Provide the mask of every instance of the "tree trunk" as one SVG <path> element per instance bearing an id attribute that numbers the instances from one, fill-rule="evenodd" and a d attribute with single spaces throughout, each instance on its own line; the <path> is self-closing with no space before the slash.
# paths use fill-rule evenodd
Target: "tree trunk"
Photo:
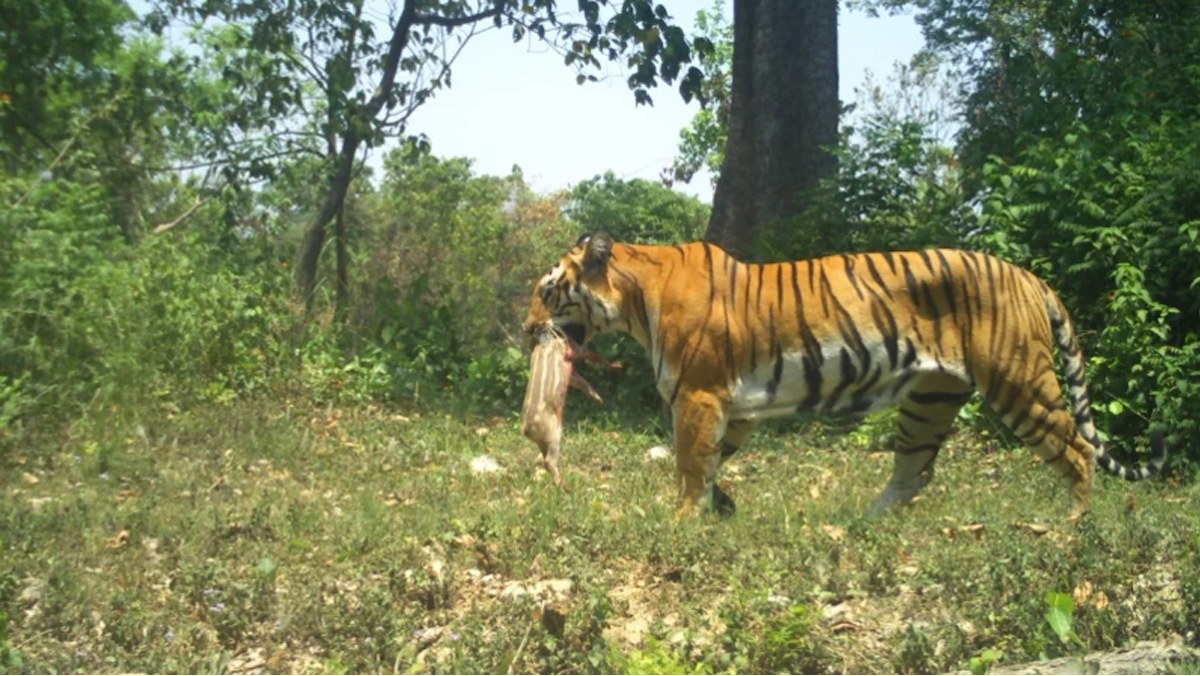
<path id="1" fill-rule="evenodd" d="M 349 311 L 348 258 L 346 235 L 346 205 L 344 199 L 342 207 L 338 212 L 335 221 L 336 267 L 336 295 L 335 316 L 340 321 L 345 321 Z"/>
<path id="2" fill-rule="evenodd" d="M 338 166 L 327 193 L 317 214 L 310 224 L 303 241 L 298 270 L 300 291 L 307 307 L 311 304 L 315 290 L 319 260 L 326 240 L 326 226 L 341 212 L 352 176 L 354 163 L 358 147 L 358 135 L 351 129 L 346 135 L 338 160 Z"/>
<path id="3" fill-rule="evenodd" d="M 714 196 L 713 210 L 705 238 L 745 258 L 760 235 L 783 219 L 796 216 L 806 208 L 806 192 L 816 187 L 820 179 L 834 175 L 836 158 L 823 148 L 836 144 L 838 119 L 837 0 L 734 0 L 734 42 L 731 115 L 725 158 Z"/>
<path id="4" fill-rule="evenodd" d="M 306 232 L 302 247 L 298 269 L 298 281 L 301 293 L 307 306 L 311 304 L 315 289 L 319 259 L 326 239 L 326 227 L 342 210 L 348 188 L 352 178 L 355 160 L 362 139 L 356 127 L 369 128 L 391 96 L 400 59 L 407 45 L 411 28 L 415 18 L 416 0 L 407 0 L 395 26 L 383 64 L 380 83 L 373 96 L 350 117 L 350 123 L 344 131 L 342 147 L 338 155 L 336 172 L 330 184 L 330 188 L 322 205 Z"/>

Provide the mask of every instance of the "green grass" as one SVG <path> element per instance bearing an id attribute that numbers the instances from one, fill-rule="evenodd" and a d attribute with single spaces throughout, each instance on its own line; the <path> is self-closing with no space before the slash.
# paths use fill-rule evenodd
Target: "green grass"
<path id="1" fill-rule="evenodd" d="M 198 409 L 176 414 L 114 411 L 38 437 L 0 457 L 0 619 L 0 668 L 38 672 L 377 672 L 410 671 L 461 672 L 913 672 L 964 670 L 986 650 L 999 651 L 1004 665 L 1079 650 L 1062 642 L 1046 620 L 1048 592 L 1077 593 L 1072 629 L 1092 651 L 1180 633 L 1193 643 L 1200 618 L 1200 583 L 1197 575 L 1200 492 L 1195 484 L 1158 480 L 1135 485 L 1099 478 L 1092 512 L 1077 526 L 1066 522 L 1066 487 L 1029 454 L 961 433 L 948 444 L 935 482 L 915 505 L 874 521 L 861 516 L 890 472 L 890 456 L 874 452 L 879 425 L 834 435 L 819 428 L 761 434 L 725 474 L 740 509 L 734 518 L 675 522 L 673 465 L 642 457 L 660 439 L 624 425 L 579 422 L 568 425 L 562 465 L 571 492 L 557 492 L 537 466 L 537 449 L 519 435 L 516 418 L 486 420 L 368 408 L 332 409 L 263 402 Z M 491 453 L 505 471 L 475 477 L 468 462 L 481 453 Z"/>

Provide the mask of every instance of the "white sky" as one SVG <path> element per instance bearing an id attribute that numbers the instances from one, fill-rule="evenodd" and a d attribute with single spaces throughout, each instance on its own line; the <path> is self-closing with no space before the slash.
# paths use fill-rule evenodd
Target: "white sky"
<path id="1" fill-rule="evenodd" d="M 675 86 L 652 89 L 654 107 L 637 106 L 621 72 L 612 67 L 602 82 L 575 85 L 575 70 L 563 64 L 559 55 L 527 42 L 514 44 L 507 29 L 477 35 L 462 53 L 453 70 L 453 88 L 441 91 L 411 118 L 408 132 L 428 135 L 434 154 L 442 157 L 461 156 L 474 158 L 476 173 L 506 175 L 516 163 L 537 191 L 553 191 L 611 170 L 619 177 L 656 180 L 675 155 L 680 131 L 698 110 L 698 103 L 684 104 Z M 911 15 L 873 18 L 841 8 L 839 20 L 839 96 L 845 103 L 854 101 L 854 88 L 862 84 L 867 68 L 875 73 L 877 82 L 884 82 L 896 60 L 907 61 L 924 43 Z M 711 0 L 661 0 L 690 36 L 697 10 L 711 8 Z M 676 188 L 711 202 L 710 176 L 703 174 Z M 731 10 L 731 0 L 726 1 L 726 16 Z"/>

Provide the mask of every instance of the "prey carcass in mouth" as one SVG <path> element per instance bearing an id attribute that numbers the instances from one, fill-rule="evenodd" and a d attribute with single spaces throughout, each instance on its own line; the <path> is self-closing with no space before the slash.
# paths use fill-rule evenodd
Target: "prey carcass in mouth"
<path id="1" fill-rule="evenodd" d="M 541 452 L 544 466 L 551 475 L 556 487 L 565 488 L 558 465 L 562 442 L 563 412 L 569 388 L 575 386 L 597 402 L 603 401 L 592 386 L 580 375 L 574 371 L 574 359 L 582 358 L 602 363 L 611 368 L 621 368 L 620 364 L 613 364 L 560 332 L 550 331 L 540 337 L 532 351 L 530 376 L 522 411 L 522 434 L 537 444 Z"/>

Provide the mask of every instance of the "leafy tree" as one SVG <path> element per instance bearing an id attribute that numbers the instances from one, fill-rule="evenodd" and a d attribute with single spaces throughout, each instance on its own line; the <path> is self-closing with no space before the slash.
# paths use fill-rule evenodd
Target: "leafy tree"
<path id="1" fill-rule="evenodd" d="M 85 108 L 92 102 L 87 96 L 113 77 L 103 66 L 106 58 L 118 51 L 123 42 L 122 31 L 136 16 L 122 0 L 103 0 L 87 3 L 47 0 L 16 0 L 6 4 L 3 13 L 5 20 L 0 36 L 4 56 L 0 61 L 0 131 L 4 136 L 7 171 L 15 176 L 27 167 L 44 168 L 58 153 L 60 144 L 70 137 L 72 123 L 79 108 Z"/>
<path id="2" fill-rule="evenodd" d="M 595 79 L 586 70 L 599 65 L 601 59 L 624 59 L 633 72 L 628 81 L 638 103 L 650 103 L 649 87 L 678 79 L 685 98 L 697 93 L 702 71 L 692 66 L 680 79 L 682 67 L 691 60 L 692 46 L 679 28 L 671 24 L 667 10 L 646 0 L 588 0 L 579 4 L 580 16 L 561 15 L 555 1 L 480 0 L 426 3 L 410 0 L 390 9 L 385 21 L 362 1 L 348 4 L 317 0 L 302 2 L 239 0 L 215 4 L 193 0 L 165 0 L 152 22 L 160 28 L 171 15 L 184 15 L 198 22 L 213 17 L 241 26 L 229 70 L 236 79 L 246 70 L 238 66 L 250 62 L 258 65 L 260 78 L 247 84 L 250 104 L 271 111 L 271 119 L 285 119 L 303 108 L 305 82 L 315 81 L 321 87 L 326 114 L 322 130 L 331 151 L 326 195 L 307 229 L 298 268 L 301 291 L 310 300 L 316 283 L 317 265 L 326 237 L 326 227 L 340 213 L 362 149 L 380 145 L 387 136 L 402 135 L 409 115 L 440 88 L 449 85 L 453 59 L 475 32 L 489 26 L 510 28 L 516 41 L 532 35 L 561 51 L 565 64 L 577 67 L 579 82 Z M 380 22 L 386 24 L 387 32 L 377 35 Z M 703 52 L 707 43 L 696 43 Z"/>
<path id="3" fill-rule="evenodd" d="M 678 193 L 657 182 L 640 179 L 620 180 L 610 171 L 601 176 L 582 181 L 571 190 L 567 211 L 571 218 L 586 231 L 606 230 L 617 239 L 645 243 L 675 243 L 695 240 L 701 236 L 708 217 L 708 208 L 696 198 Z"/>

